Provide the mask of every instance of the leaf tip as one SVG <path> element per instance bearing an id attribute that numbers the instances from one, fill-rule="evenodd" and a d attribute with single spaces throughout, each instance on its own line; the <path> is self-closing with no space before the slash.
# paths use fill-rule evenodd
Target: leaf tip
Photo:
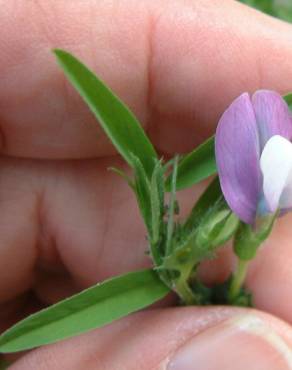
<path id="1" fill-rule="evenodd" d="M 53 48 L 51 51 L 58 57 L 59 57 L 65 54 L 69 54 L 67 52 L 59 48 Z"/>

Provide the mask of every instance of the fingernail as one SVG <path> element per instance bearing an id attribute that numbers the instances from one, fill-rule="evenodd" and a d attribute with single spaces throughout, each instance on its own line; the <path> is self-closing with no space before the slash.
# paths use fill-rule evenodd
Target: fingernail
<path id="1" fill-rule="evenodd" d="M 292 369 L 292 348 L 286 343 L 284 339 L 280 336 L 261 319 L 252 314 L 238 317 L 224 322 L 197 335 L 180 348 L 169 362 L 166 368 L 168 370 L 231 370 L 283 370 Z"/>

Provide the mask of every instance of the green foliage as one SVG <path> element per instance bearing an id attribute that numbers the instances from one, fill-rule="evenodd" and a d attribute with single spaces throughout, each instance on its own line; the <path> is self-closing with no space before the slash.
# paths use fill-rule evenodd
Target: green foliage
<path id="1" fill-rule="evenodd" d="M 283 20 L 290 22 L 292 22 L 292 4 L 291 0 L 239 0 L 239 1 L 255 8 L 270 15 Z"/>
<path id="2" fill-rule="evenodd" d="M 152 145 L 135 116 L 105 84 L 100 79 L 75 57 L 67 52 L 62 50 L 54 50 L 55 54 L 60 65 L 68 79 L 76 89 L 99 121 L 102 127 L 114 145 L 130 166 L 133 166 L 132 160 L 133 155 L 139 159 L 150 179 L 154 168 L 154 159 L 157 155 Z"/>
<path id="3" fill-rule="evenodd" d="M 284 99 L 288 105 L 291 111 L 292 111 L 292 93 L 288 93 L 287 95 L 283 96 Z"/>
<path id="4" fill-rule="evenodd" d="M 163 298 L 170 291 L 168 289 L 153 270 L 143 270 L 112 278 L 102 283 L 85 290 L 80 293 L 28 317 L 15 325 L 0 336 L 0 352 L 5 353 L 25 350 L 74 336 L 89 330 L 103 326 L 130 313 L 141 309 Z"/>

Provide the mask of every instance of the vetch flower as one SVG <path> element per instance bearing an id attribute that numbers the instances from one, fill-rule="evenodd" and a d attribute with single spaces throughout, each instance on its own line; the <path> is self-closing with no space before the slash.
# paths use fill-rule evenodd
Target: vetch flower
<path id="1" fill-rule="evenodd" d="M 244 93 L 234 100 L 221 117 L 217 129 L 215 139 L 215 153 L 221 187 L 226 200 L 233 212 L 245 223 L 253 224 L 258 214 L 264 215 L 279 210 L 285 211 L 292 207 L 292 145 L 290 141 L 292 137 L 292 118 L 287 104 L 278 93 L 267 90 L 258 90 L 251 98 L 248 93 Z"/>

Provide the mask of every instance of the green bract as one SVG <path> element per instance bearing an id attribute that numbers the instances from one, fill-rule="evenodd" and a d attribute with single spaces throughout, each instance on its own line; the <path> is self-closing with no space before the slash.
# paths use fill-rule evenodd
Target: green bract
<path id="1" fill-rule="evenodd" d="M 236 255 L 242 260 L 249 261 L 255 257 L 258 249 L 261 245 L 269 236 L 272 230 L 273 225 L 278 214 L 276 213 L 264 217 L 258 220 L 258 225 L 252 226 L 241 222 L 235 235 L 234 242 L 234 250 Z"/>

